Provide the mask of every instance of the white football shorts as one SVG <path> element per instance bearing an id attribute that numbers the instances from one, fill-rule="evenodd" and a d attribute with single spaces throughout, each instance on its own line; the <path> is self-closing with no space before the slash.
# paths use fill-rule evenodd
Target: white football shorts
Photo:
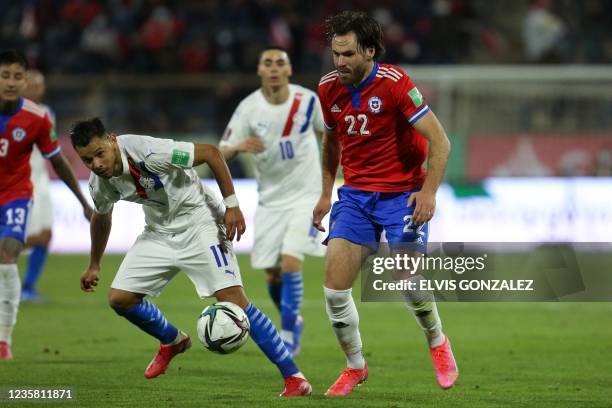
<path id="1" fill-rule="evenodd" d="M 263 206 L 258 206 L 255 214 L 254 229 L 255 236 L 251 259 L 252 267 L 258 269 L 279 267 L 281 255 L 288 255 L 303 261 L 305 255 L 324 256 L 326 249 L 321 243 L 324 239 L 324 235 L 312 226 L 312 212 L 316 202 L 312 204 L 300 205 L 290 209 L 276 208 L 267 208 Z"/>
<path id="2" fill-rule="evenodd" d="M 33 202 L 28 221 L 26 236 L 36 235 L 40 233 L 44 230 L 48 230 L 52 229 L 53 217 L 52 203 L 49 188 L 49 180 L 48 179 L 38 180 L 33 179 Z"/>
<path id="3" fill-rule="evenodd" d="M 141 234 L 126 255 L 111 285 L 112 288 L 159 297 L 162 290 L 179 271 L 184 271 L 195 286 L 198 295 L 202 298 L 212 296 L 216 291 L 233 286 L 242 286 L 241 276 L 237 260 L 231 243 L 224 238 L 215 224 L 209 225 L 195 225 L 184 232 L 173 234 L 160 233 L 147 229 Z"/>

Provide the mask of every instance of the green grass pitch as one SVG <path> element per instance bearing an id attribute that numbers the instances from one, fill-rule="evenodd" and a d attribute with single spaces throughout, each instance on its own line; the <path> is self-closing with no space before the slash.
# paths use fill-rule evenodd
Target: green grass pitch
<path id="1" fill-rule="evenodd" d="M 445 330 L 452 340 L 461 375 L 455 389 L 442 391 L 437 386 L 424 338 L 413 318 L 400 303 L 358 303 L 365 351 L 370 369 L 370 380 L 345 399 L 327 399 L 322 395 L 344 367 L 345 362 L 328 322 L 322 297 L 323 261 L 309 258 L 305 267 L 305 298 L 303 312 L 306 321 L 302 354 L 296 361 L 313 385 L 313 397 L 281 401 L 277 396 L 283 387 L 277 371 L 251 341 L 235 354 L 222 356 L 207 352 L 195 339 L 193 348 L 175 359 L 164 376 L 147 381 L 142 373 L 157 349 L 157 342 L 116 315 L 107 305 L 108 287 L 121 260 L 119 256 L 105 257 L 100 287 L 96 293 L 84 293 L 79 290 L 79 275 L 88 262 L 83 256 L 51 256 L 39 288 L 50 301 L 44 305 L 26 304 L 21 306 L 14 337 L 14 361 L 0 362 L 0 387 L 34 388 L 72 387 L 77 401 L 70 403 L 52 403 L 53 407 L 216 407 L 220 406 L 351 407 L 475 407 L 530 406 L 545 407 L 612 406 L 612 303 L 441 303 L 439 307 Z M 188 279 L 180 274 L 155 301 L 171 322 L 194 335 L 196 318 L 207 302 L 198 299 Z M 247 295 L 278 324 L 279 317 L 268 297 L 262 272 L 252 270 L 245 255 L 240 260 Z M 38 403 L 6 403 L 1 406 L 42 406 Z"/>

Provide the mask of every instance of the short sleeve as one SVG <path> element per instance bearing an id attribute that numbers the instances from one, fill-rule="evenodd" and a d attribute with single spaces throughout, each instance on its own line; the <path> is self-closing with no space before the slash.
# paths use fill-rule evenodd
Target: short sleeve
<path id="1" fill-rule="evenodd" d="M 220 147 L 229 147 L 237 145 L 249 137 L 249 130 L 248 119 L 244 102 L 242 102 L 235 110 L 223 134 L 223 136 L 219 144 Z"/>
<path id="2" fill-rule="evenodd" d="M 322 85 L 319 85 L 318 90 L 318 95 L 319 95 L 323 124 L 326 129 L 331 130 L 335 129 L 336 125 L 336 122 L 331 112 L 331 108 L 328 104 L 326 96 L 326 92 Z"/>
<path id="3" fill-rule="evenodd" d="M 411 78 L 398 68 L 394 68 L 397 72 L 397 70 L 401 71 L 401 77 L 396 85 L 392 89 L 392 93 L 398 108 L 408 120 L 411 125 L 413 125 L 423 116 L 427 113 L 430 109 L 421 93 L 413 82 Z"/>
<path id="4" fill-rule="evenodd" d="M 114 205 L 120 198 L 119 193 L 107 182 L 100 179 L 99 177 L 92 174 L 89 181 L 89 190 L 94 206 L 95 212 L 99 214 L 106 214 L 112 211 Z"/>
<path id="5" fill-rule="evenodd" d="M 194 144 L 190 142 L 182 142 L 169 139 L 153 139 L 149 146 L 149 151 L 144 158 L 144 162 L 147 169 L 152 172 L 158 174 L 168 173 L 171 168 L 192 168 L 194 159 Z"/>
<path id="6" fill-rule="evenodd" d="M 322 133 L 324 130 L 324 124 L 322 111 L 321 104 L 319 98 L 315 96 L 314 110 L 313 115 L 313 121 L 312 119 L 313 129 L 317 132 Z"/>
<path id="7" fill-rule="evenodd" d="M 61 149 L 57 137 L 55 129 L 47 113 L 41 121 L 39 129 L 38 134 L 35 140 L 36 145 L 40 151 L 43 156 L 48 159 L 57 154 L 61 151 Z"/>

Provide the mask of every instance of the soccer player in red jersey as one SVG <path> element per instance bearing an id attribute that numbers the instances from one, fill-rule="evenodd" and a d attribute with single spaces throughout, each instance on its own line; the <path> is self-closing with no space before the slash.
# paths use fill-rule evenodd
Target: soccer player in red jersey
<path id="1" fill-rule="evenodd" d="M 450 149 L 450 143 L 441 125 L 408 75 L 399 67 L 377 62 L 384 51 L 381 28 L 374 19 L 363 13 L 346 11 L 328 19 L 326 25 L 336 70 L 322 77 L 318 89 L 326 129 L 322 145 L 323 193 L 313 213 L 314 224 L 322 231 L 321 220 L 331 210 L 324 290 L 328 315 L 339 342 L 347 358 L 347 367 L 325 394 L 332 396 L 348 395 L 359 384 L 367 379 L 368 369 L 362 353 L 362 343 L 358 327 L 359 317 L 350 291 L 364 259 L 378 248 L 383 230 L 393 252 L 417 256 L 426 252 L 428 222 L 434 214 L 436 192 L 442 180 Z M 438 383 L 444 389 L 452 387 L 459 375 L 448 338 L 443 333 L 433 294 L 427 291 L 411 290 L 403 293 L 408 308 L 412 310 L 428 341 Z M 331 205 L 332 190 L 340 159 L 344 173 L 345 183 L 338 191 L 339 200 Z M 415 274 L 407 278 L 418 285 L 421 275 Z M 406 276 L 404 271 L 396 271 L 396 276 Z M 423 167 L 426 157 L 428 161 L 427 173 Z"/>
<path id="2" fill-rule="evenodd" d="M 21 290 L 17 266 L 17 258 L 24 246 L 27 221 L 32 199 L 32 185 L 30 179 L 30 156 L 34 143 L 38 147 L 42 154 L 51 161 L 57 174 L 73 192 L 82 204 L 85 216 L 89 219 L 92 211 L 80 190 L 77 180 L 61 151 L 53 127 L 45 110 L 33 102 L 21 96 L 26 87 L 27 60 L 17 51 L 1 51 L 0 56 L 0 360 L 12 358 L 11 345 L 12 333 L 16 320 Z"/>

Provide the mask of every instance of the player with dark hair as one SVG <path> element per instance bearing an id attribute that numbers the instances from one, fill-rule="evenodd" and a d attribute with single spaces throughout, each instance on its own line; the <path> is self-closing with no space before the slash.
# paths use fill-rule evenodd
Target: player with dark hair
<path id="1" fill-rule="evenodd" d="M 61 150 L 57 140 L 55 131 L 48 114 L 42 107 L 22 96 L 26 86 L 26 73 L 28 66 L 25 57 L 16 51 L 0 51 L 0 360 L 12 358 L 11 344 L 13 328 L 16 322 L 21 289 L 17 265 L 17 259 L 25 244 L 27 222 L 33 194 L 30 178 L 30 155 L 35 144 L 44 157 L 50 160 L 57 174 L 73 192 L 83 207 L 86 218 L 91 218 L 91 210 L 79 188 L 77 180 Z"/>
<path id="2" fill-rule="evenodd" d="M 367 379 L 368 369 L 362 353 L 362 343 L 358 327 L 359 317 L 350 291 L 364 259 L 378 248 L 382 232 L 386 234 L 392 253 L 408 253 L 415 256 L 424 253 L 428 235 L 428 222 L 434 214 L 436 192 L 442 180 L 450 149 L 450 143 L 441 125 L 408 75 L 399 67 L 378 62 L 384 50 L 381 28 L 374 19 L 363 13 L 346 11 L 326 20 L 327 33 L 332 48 L 335 70 L 322 77 L 318 88 L 325 124 L 322 160 L 323 192 L 313 214 L 315 224 L 322 232 L 321 220 L 331 210 L 324 290 L 328 315 L 339 342 L 347 358 L 347 368 L 325 394 L 333 396 L 346 395 Z M 428 341 L 438 383 L 444 389 L 452 387 L 459 375 L 449 341 L 443 332 L 433 295 L 430 291 L 412 290 L 403 293 L 408 307 L 412 310 Z M 338 191 L 339 201 L 331 205 L 332 190 L 340 159 L 344 171 L 345 183 Z M 418 283 L 423 277 L 417 273 L 407 278 Z M 422 167 L 426 157 L 428 161 L 427 173 Z M 396 271 L 396 276 L 405 276 L 405 271 Z"/>
<path id="3" fill-rule="evenodd" d="M 245 222 L 236 197 L 232 180 L 222 154 L 215 146 L 128 134 L 117 136 L 107 131 L 99 118 L 75 123 L 71 133 L 71 141 L 84 164 L 92 171 L 89 182 L 90 192 L 96 207 L 91 222 L 91 252 L 89 266 L 81 277 L 81 289 L 92 293 L 98 284 L 102 258 L 111 229 L 113 205 L 120 200 L 141 204 L 145 217 L 145 229 L 127 253 L 111 285 L 109 303 L 116 313 L 160 342 L 159 350 L 145 371 L 145 378 L 154 378 L 164 373 L 173 357 L 191 347 L 190 336 L 176 328 L 146 296 L 157 296 L 181 269 L 193 283 L 199 296 L 203 298 L 213 296 L 219 301 L 229 301 L 243 308 L 249 319 L 251 337 L 272 363 L 276 365 L 284 378 L 285 386 L 281 396 L 286 397 L 307 395 L 311 393 L 311 386 L 298 369 L 270 319 L 248 300 L 243 290 L 239 267 L 231 243 L 234 237 L 240 238 L 245 230 Z M 203 186 L 193 167 L 206 163 L 212 170 L 224 198 L 222 204 L 208 187 Z"/>
<path id="4" fill-rule="evenodd" d="M 23 282 L 21 302 L 43 302 L 44 298 L 37 292 L 36 285 L 43 271 L 47 259 L 48 249 L 52 235 L 53 210 L 49 187 L 49 176 L 44 158 L 38 149 L 34 146 L 30 157 L 31 177 L 33 188 L 33 201 L 27 227 L 26 244 L 30 249 L 26 271 Z M 40 71 L 31 68 L 27 73 L 27 85 L 24 96 L 37 104 L 46 111 L 53 126 L 55 127 L 55 117 L 50 107 L 44 104 L 43 101 L 46 90 L 45 77 Z"/>
<path id="5" fill-rule="evenodd" d="M 320 233 L 312 226 L 312 209 L 321 194 L 321 178 L 319 153 L 317 139 L 323 132 L 323 122 L 319 100 L 315 92 L 290 82 L 292 71 L 291 63 L 287 52 L 282 48 L 271 46 L 263 50 L 260 56 L 257 72 L 261 80 L 261 87 L 243 99 L 236 109 L 224 133 L 219 147 L 226 159 L 230 160 L 241 153 L 253 153 L 259 197 L 255 218 L 255 236 L 251 262 L 254 268 L 266 270 L 270 296 L 281 313 L 281 337 L 294 356 L 299 354 L 303 320 L 300 313 L 303 295 L 302 267 L 305 255 L 324 256 L 325 248 L 321 243 Z"/>

